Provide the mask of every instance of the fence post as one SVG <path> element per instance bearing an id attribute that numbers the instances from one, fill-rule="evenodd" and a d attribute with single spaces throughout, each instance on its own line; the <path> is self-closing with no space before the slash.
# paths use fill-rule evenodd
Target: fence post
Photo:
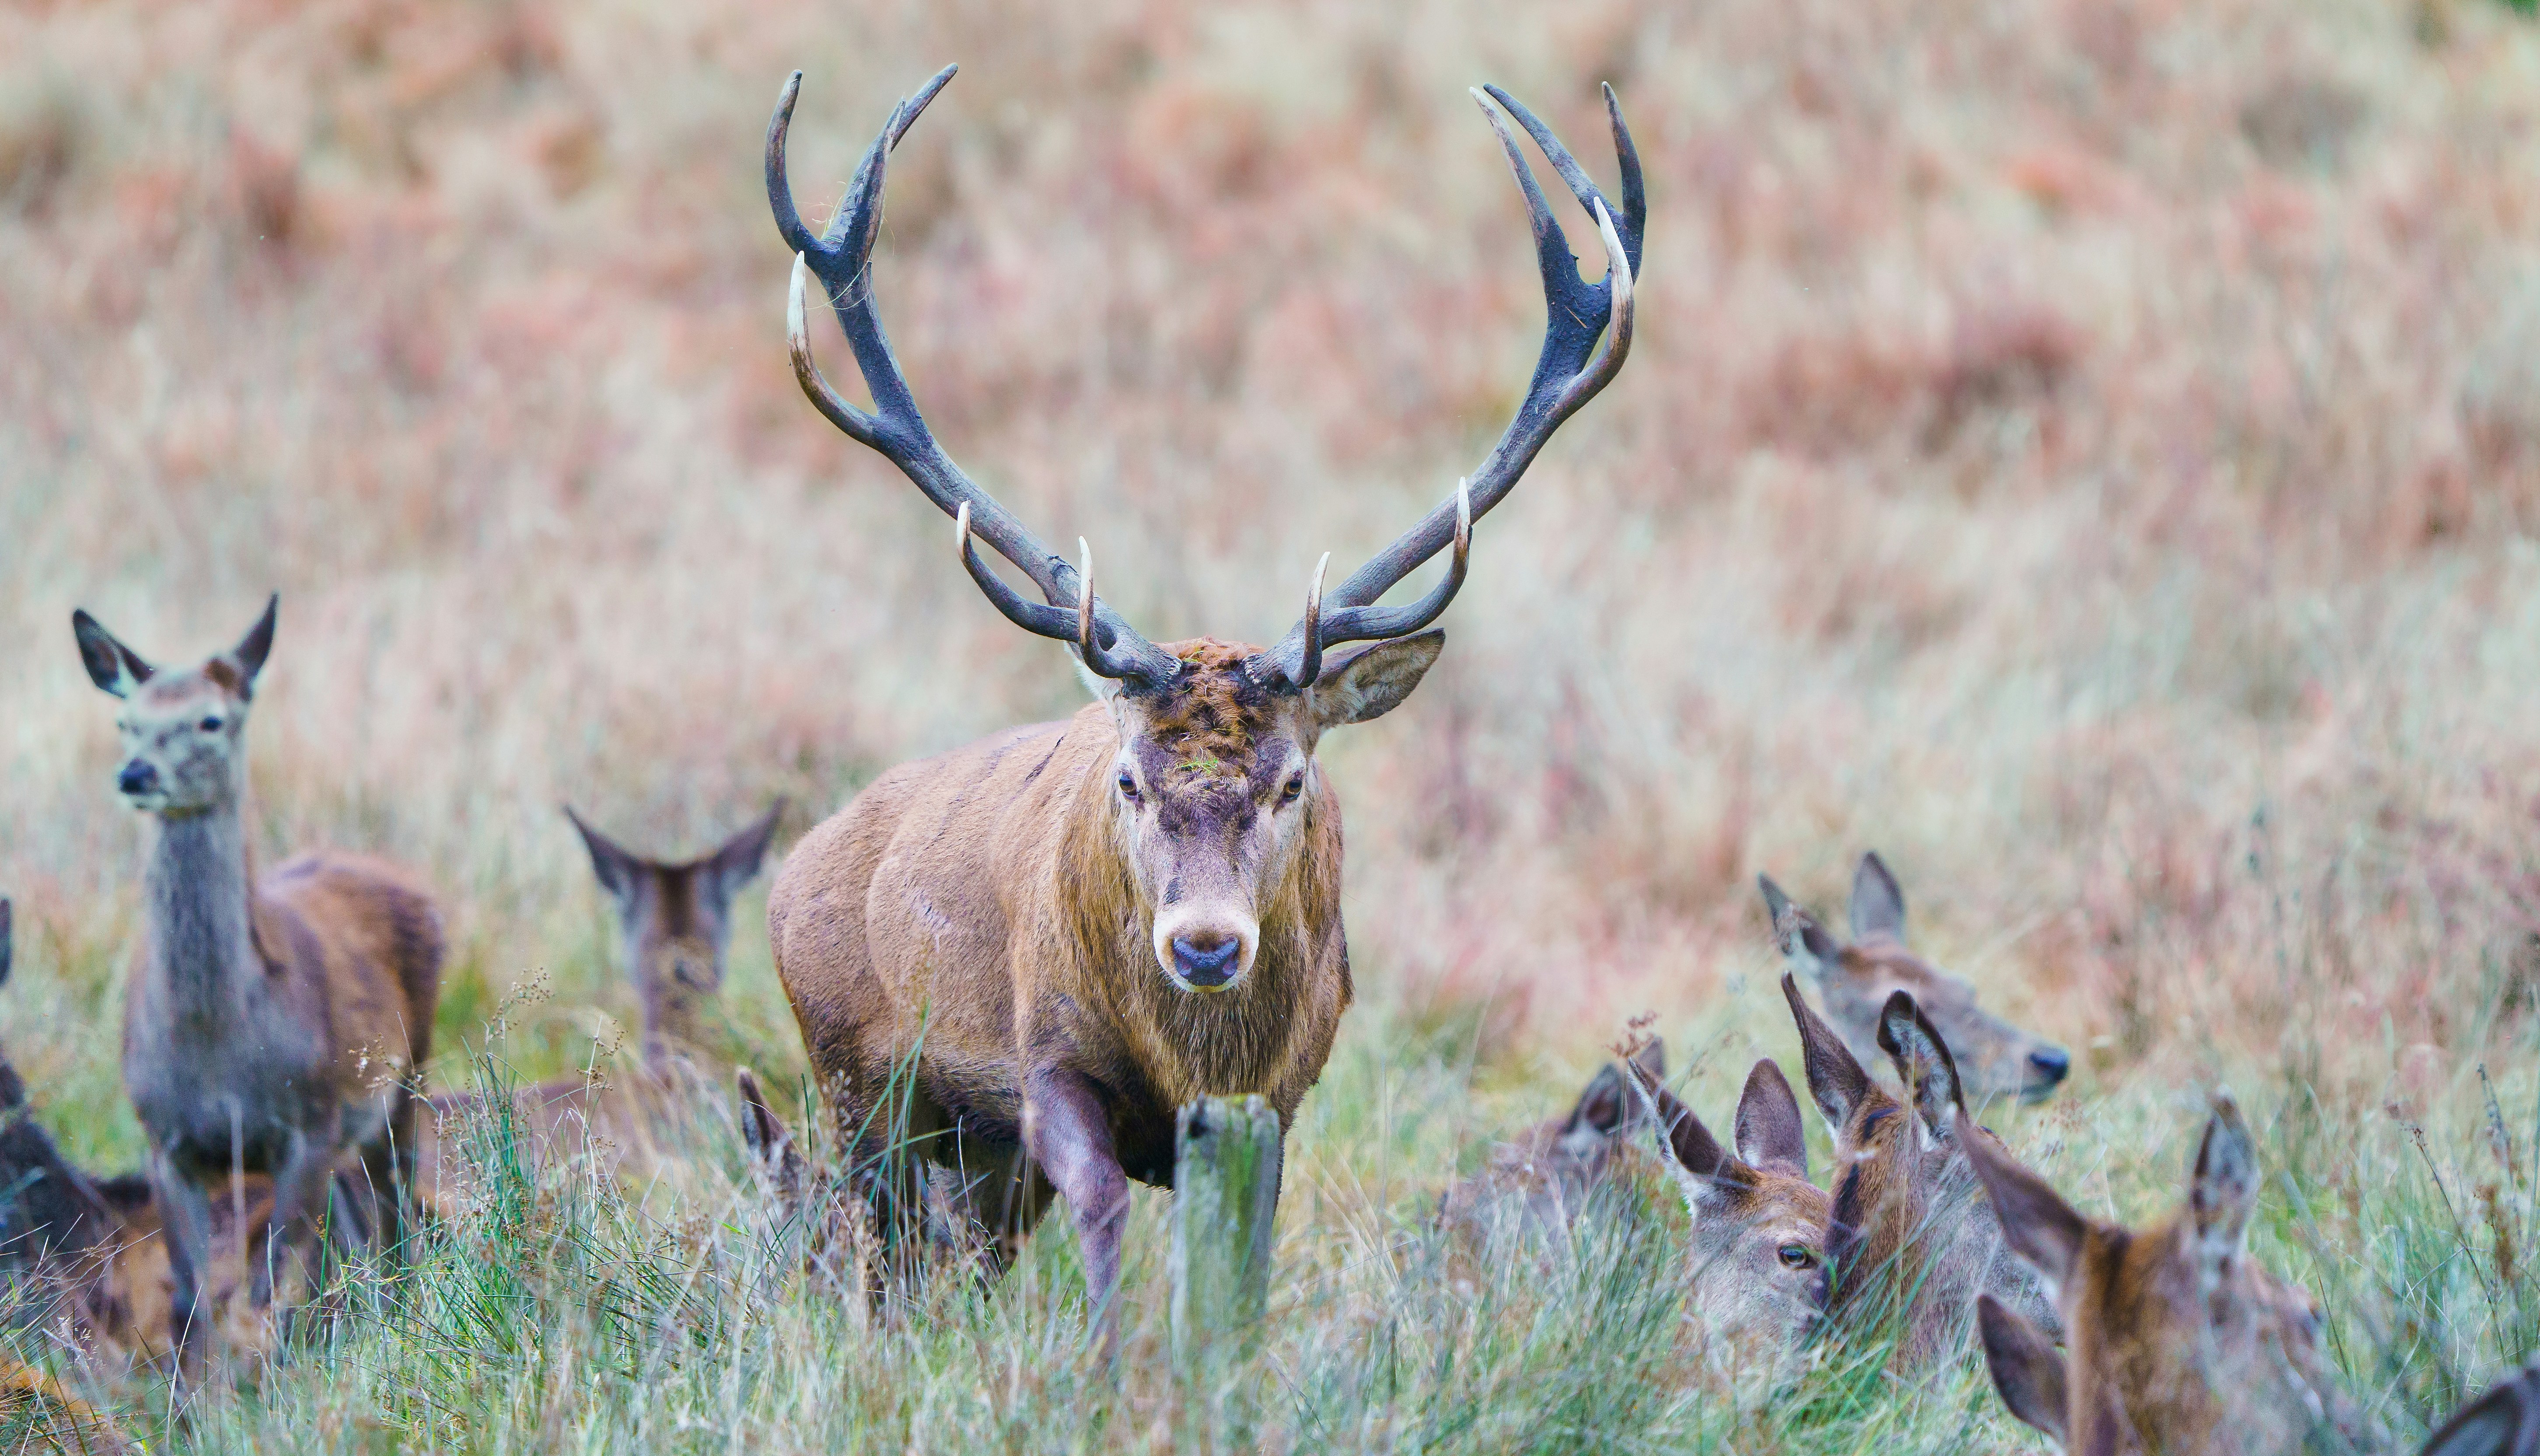
<path id="1" fill-rule="evenodd" d="M 1258 1095 L 1239 1098 L 1204 1097 L 1183 1106 L 1178 1113 L 1169 1263 L 1172 1283 L 1170 1320 L 1175 1362 L 1188 1398 L 1210 1407 L 1227 1376 L 1258 1348 L 1267 1299 L 1275 1208 L 1281 1176 L 1282 1142 L 1279 1116 Z"/>

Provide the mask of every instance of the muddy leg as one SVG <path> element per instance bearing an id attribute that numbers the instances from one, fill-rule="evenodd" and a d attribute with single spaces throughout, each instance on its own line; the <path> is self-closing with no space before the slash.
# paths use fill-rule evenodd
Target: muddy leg
<path id="1" fill-rule="evenodd" d="M 169 1265 L 174 1286 L 170 1308 L 170 1342 L 176 1354 L 179 1384 L 187 1387 L 198 1381 L 215 1330 L 204 1278 L 211 1263 L 212 1219 L 209 1191 L 177 1173 L 163 1151 L 153 1151 L 148 1172 L 152 1195 L 162 1213 Z"/>
<path id="2" fill-rule="evenodd" d="M 1116 1352 L 1120 1245 L 1129 1209 L 1127 1181 L 1116 1155 L 1105 1110 L 1092 1082 L 1073 1071 L 1055 1070 L 1035 1074 L 1026 1085 L 1023 1140 L 1031 1157 L 1069 1206 L 1081 1242 L 1095 1335 L 1107 1356 Z"/>

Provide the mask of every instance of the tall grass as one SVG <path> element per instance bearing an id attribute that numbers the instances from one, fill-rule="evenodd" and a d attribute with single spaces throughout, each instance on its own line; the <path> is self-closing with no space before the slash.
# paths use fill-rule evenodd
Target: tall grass
<path id="1" fill-rule="evenodd" d="M 230 641 L 278 586 L 282 631 L 249 727 L 261 852 L 336 842 L 412 861 L 441 887 L 454 937 L 432 1079 L 465 1085 L 480 1052 L 525 1080 L 584 1069 L 634 1017 L 562 798 L 664 854 L 705 846 L 778 792 L 821 814 L 888 764 L 1076 703 L 1065 661 L 986 611 L 905 483 L 813 419 L 783 363 L 783 258 L 757 191 L 757 143 L 781 77 L 804 67 L 796 186 L 833 189 L 893 98 L 948 59 L 965 67 L 896 160 L 878 286 L 906 368 L 947 446 L 1047 536 L 1101 542 L 1107 593 L 1152 637 L 1277 635 L 1317 553 L 1373 551 L 1477 459 L 1519 391 L 1540 321 L 1518 205 L 1463 86 L 1494 79 L 1541 109 L 1604 176 L 1594 82 L 1614 81 L 1649 161 L 1654 211 L 1635 359 L 1485 522 L 1443 664 L 1403 711 L 1326 745 L 1351 820 L 1348 908 L 1362 1004 L 1292 1136 L 1264 1439 L 1299 1449 L 2027 1449 L 1968 1369 L 1898 1390 L 1853 1352 L 1760 1409 L 1711 1393 L 1651 1269 L 1663 1216 L 1551 1267 L 1497 1259 L 1468 1290 L 1424 1216 L 1444 1180 L 1566 1096 L 1634 1012 L 1702 1051 L 1696 1105 L 1726 1105 L 1729 1068 L 1790 1047 L 1748 884 L 1759 869 L 1825 905 L 1868 846 L 1903 872 L 1918 941 L 2013 1018 L 2077 1050 L 2074 1084 L 2046 1108 L 1986 1114 L 2088 1212 L 2147 1220 L 2173 1202 L 2205 1088 L 2226 1080 L 2267 1127 L 2262 1257 L 2320 1291 L 2354 1391 L 2404 1435 L 2532 1346 L 2540 560 L 2540 33 L 2502 6 L 2249 0 L 2199 6 L 1793 0 L 1646 3 L 803 7 L 112 1 L 0 11 L 0 882 L 22 940 L 0 1026 L 45 1124 L 89 1167 L 128 1169 L 142 1149 L 118 1080 L 119 966 L 137 929 L 138 833 L 108 794 L 113 734 L 64 631 L 73 604 L 169 659 Z M 1137 1206 L 1120 1365 L 1087 1361 L 1072 1239 L 1054 1222 L 993 1291 L 949 1277 L 895 1323 L 793 1280 L 729 1145 L 635 1195 L 571 1176 L 434 1235 L 392 1289 L 168 1436 L 191 1448 L 1163 1447 L 1190 1431 L 1164 1371 L 1156 1201 Z M 762 938 L 743 930 L 722 1005 L 722 1050 L 783 1078 L 804 1060 Z M 162 1401 L 148 1377 L 73 1371 L 143 1429 Z"/>

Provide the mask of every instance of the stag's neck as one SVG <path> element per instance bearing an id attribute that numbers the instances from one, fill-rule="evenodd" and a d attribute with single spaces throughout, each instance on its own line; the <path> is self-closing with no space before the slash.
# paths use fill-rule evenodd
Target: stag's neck
<path id="1" fill-rule="evenodd" d="M 171 1008 L 180 1015 L 221 1017 L 238 1005 L 238 989 L 262 973 L 263 962 L 255 941 L 251 904 L 251 869 L 241 808 L 236 804 L 186 814 L 160 816 L 145 880 L 151 951 L 149 964 L 163 982 Z"/>

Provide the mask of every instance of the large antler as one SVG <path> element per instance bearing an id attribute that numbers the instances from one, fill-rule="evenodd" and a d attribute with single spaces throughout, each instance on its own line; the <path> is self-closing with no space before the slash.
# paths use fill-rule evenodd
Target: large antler
<path id="1" fill-rule="evenodd" d="M 1040 542 L 1016 517 L 966 476 L 936 442 L 920 413 L 879 319 L 870 283 L 871 255 L 880 225 L 888 154 L 958 68 L 948 66 L 897 106 L 867 152 L 824 234 L 814 237 L 797 212 L 786 172 L 786 141 L 803 75 L 794 71 L 781 93 L 765 141 L 765 183 L 777 227 L 796 256 L 788 307 L 789 343 L 798 380 L 812 403 L 841 431 L 890 459 L 938 507 L 956 520 L 957 551 L 976 584 L 1006 618 L 1028 631 L 1076 645 L 1089 670 L 1136 686 L 1159 686 L 1179 672 L 1180 661 L 1138 634 L 1091 589 L 1090 551 L 1083 571 L 1071 566 Z M 806 273 L 818 276 L 876 405 L 870 413 L 844 399 L 824 380 L 811 354 L 806 312 Z M 1040 589 L 1046 602 L 1032 602 L 1012 589 L 980 558 L 970 542 L 974 532 Z"/>
<path id="2" fill-rule="evenodd" d="M 1305 615 L 1277 646 L 1246 660 L 1245 667 L 1256 681 L 1277 691 L 1300 692 L 1317 679 L 1324 649 L 1341 643 L 1391 638 L 1423 629 L 1453 599 L 1465 577 L 1472 520 L 1486 514 L 1507 495 L 1556 429 L 1615 377 L 1628 355 L 1633 330 L 1633 288 L 1642 258 L 1646 201 L 1639 159 L 1610 85 L 1603 90 L 1620 168 L 1623 212 L 1615 218 L 1603 195 L 1547 125 L 1497 86 L 1473 94 L 1503 145 L 1529 211 L 1547 303 L 1546 334 L 1526 396 L 1492 451 L 1453 496 L 1325 595 L 1318 567 Z M 1596 225 L 1608 263 L 1605 277 L 1592 284 L 1581 279 L 1576 258 L 1500 112 L 1504 108 L 1526 130 Z M 1451 541 L 1454 551 L 1446 576 L 1418 602 L 1390 609 L 1374 605 L 1387 590 Z"/>

